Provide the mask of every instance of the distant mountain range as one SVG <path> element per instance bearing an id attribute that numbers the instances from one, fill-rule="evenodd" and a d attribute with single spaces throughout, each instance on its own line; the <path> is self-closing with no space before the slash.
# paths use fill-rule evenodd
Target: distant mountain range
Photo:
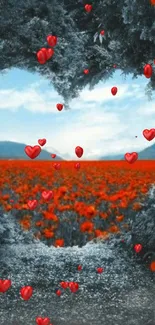
<path id="1" fill-rule="evenodd" d="M 0 141 L 0 159 L 5 159 L 30 160 L 30 158 L 26 155 L 24 150 L 26 145 L 26 144 L 9 141 Z M 59 153 L 53 149 L 53 151 L 49 152 L 42 148 L 45 148 L 41 146 L 42 150 L 40 154 L 35 160 L 51 160 L 55 161 L 56 160 L 66 160 L 62 158 L 60 153 Z M 155 158 L 155 144 L 153 144 L 153 145 L 143 150 L 138 153 L 139 157 L 139 160 L 154 160 Z M 122 153 L 123 154 L 104 156 L 99 159 L 100 160 L 124 160 L 124 154 Z M 53 159 L 51 157 L 51 153 L 52 154 L 56 153 L 56 158 Z M 65 159 L 67 157 L 68 161 L 69 156 L 65 155 Z"/>
<path id="2" fill-rule="evenodd" d="M 25 160 L 31 160 L 26 154 L 24 150 L 26 145 L 26 144 L 9 141 L 0 141 L 0 159 L 6 159 Z M 35 160 L 53 160 L 53 161 L 58 160 L 64 160 L 55 152 L 51 152 L 51 153 L 42 148 L 41 146 L 42 150 L 40 154 Z M 56 153 L 56 157 L 53 159 L 51 158 L 51 154 L 55 154 Z M 37 143 L 36 144 L 37 146 Z"/>
<path id="3" fill-rule="evenodd" d="M 137 151 L 138 153 L 138 159 L 141 160 L 154 160 L 155 158 L 155 144 L 151 145 L 153 146 L 150 146 L 147 148 L 139 152 Z M 124 154 L 120 154 L 118 155 L 113 155 L 105 156 L 101 157 L 101 160 L 124 160 Z M 132 150 L 135 151 L 136 151 L 136 150 Z"/>

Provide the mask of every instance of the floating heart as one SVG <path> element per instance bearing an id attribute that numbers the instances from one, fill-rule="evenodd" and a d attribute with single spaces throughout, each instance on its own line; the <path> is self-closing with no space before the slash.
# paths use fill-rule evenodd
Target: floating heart
<path id="1" fill-rule="evenodd" d="M 98 267 L 96 271 L 98 271 L 96 272 L 100 274 L 104 272 L 102 271 L 105 270 L 101 267 Z"/>
<path id="2" fill-rule="evenodd" d="M 48 48 L 50 49 L 47 49 L 47 55 L 46 53 L 47 57 L 47 61 L 48 60 L 54 55 L 54 50 L 52 48 Z"/>
<path id="3" fill-rule="evenodd" d="M 143 130 L 143 136 L 149 141 L 150 141 L 155 138 L 155 129 L 153 128 L 149 130 L 147 129 Z"/>
<path id="4" fill-rule="evenodd" d="M 56 163 L 53 165 L 56 170 L 59 170 L 61 166 L 60 163 Z"/>
<path id="5" fill-rule="evenodd" d="M 40 64 L 45 64 L 47 60 L 47 53 L 45 53 L 44 48 L 42 51 L 42 49 L 38 51 L 37 54 L 37 59 Z"/>
<path id="6" fill-rule="evenodd" d="M 86 4 L 85 7 L 85 9 L 87 12 L 91 12 L 92 10 L 92 5 L 88 4 Z"/>
<path id="7" fill-rule="evenodd" d="M 50 319 L 48 317 L 44 318 L 40 317 L 37 317 L 36 320 L 37 325 L 49 325 L 50 323 Z"/>
<path id="8" fill-rule="evenodd" d="M 53 192 L 49 190 L 50 191 L 43 191 L 42 194 L 43 199 L 47 200 L 51 200 L 49 199 L 53 198 Z"/>
<path id="9" fill-rule="evenodd" d="M 62 293 L 61 290 L 58 289 L 56 292 L 57 296 L 61 296 Z"/>
<path id="10" fill-rule="evenodd" d="M 144 67 L 144 68 L 143 72 L 146 78 L 150 78 L 152 76 L 153 70 L 151 65 L 150 64 L 146 64 Z"/>
<path id="11" fill-rule="evenodd" d="M 79 146 L 78 145 L 75 149 L 75 152 L 78 158 L 81 158 L 83 154 L 83 148 Z"/>
<path id="12" fill-rule="evenodd" d="M 51 158 L 52 156 L 53 160 L 56 156 L 56 154 L 51 154 Z"/>
<path id="13" fill-rule="evenodd" d="M 33 288 L 30 286 L 24 286 L 26 287 L 22 287 L 20 291 L 21 297 L 25 300 L 29 300 L 31 297 L 33 292 Z"/>
<path id="14" fill-rule="evenodd" d="M 69 285 L 69 283 L 64 281 L 60 283 L 60 285 L 63 289 L 67 289 Z"/>
<path id="15" fill-rule="evenodd" d="M 10 288 L 12 283 L 11 284 L 11 280 L 8 279 L 4 280 L 0 279 L 0 292 L 4 293 L 5 292 Z"/>
<path id="16" fill-rule="evenodd" d="M 77 270 L 80 271 L 82 270 L 82 265 L 78 265 Z"/>
<path id="17" fill-rule="evenodd" d="M 38 204 L 37 200 L 29 200 L 27 204 L 30 210 L 34 210 L 37 206 Z"/>
<path id="18" fill-rule="evenodd" d="M 56 46 L 57 42 L 57 36 L 52 35 L 48 35 L 47 38 L 48 45 L 52 47 Z"/>
<path id="19" fill-rule="evenodd" d="M 80 163 L 75 163 L 75 167 L 78 171 L 80 168 Z"/>
<path id="20" fill-rule="evenodd" d="M 56 106 L 59 111 L 61 111 L 63 108 L 63 104 L 58 103 Z"/>
<path id="21" fill-rule="evenodd" d="M 70 282 L 69 285 L 69 287 L 72 293 L 73 292 L 74 293 L 78 291 L 79 287 L 78 283 L 76 282 Z"/>
<path id="22" fill-rule="evenodd" d="M 139 253 L 142 249 L 142 245 L 140 244 L 136 244 L 135 246 L 134 244 L 134 249 L 136 253 Z"/>
<path id="23" fill-rule="evenodd" d="M 124 157 L 126 161 L 130 163 L 134 163 L 138 158 L 138 154 L 135 152 L 131 152 L 133 153 L 126 153 Z"/>
<path id="24" fill-rule="evenodd" d="M 112 87 L 111 90 L 112 95 L 115 96 L 116 95 L 118 90 L 117 87 Z"/>
<path id="25" fill-rule="evenodd" d="M 105 31 L 103 30 L 99 33 L 103 36 L 105 33 Z"/>
<path id="26" fill-rule="evenodd" d="M 46 139 L 39 139 L 38 142 L 40 146 L 44 146 L 46 143 L 47 142 Z"/>
<path id="27" fill-rule="evenodd" d="M 84 74 L 89 74 L 89 69 L 86 69 L 82 72 L 84 72 Z"/>
<path id="28" fill-rule="evenodd" d="M 32 159 L 34 159 L 40 154 L 41 150 L 40 146 L 36 145 L 37 146 L 26 146 L 24 152 L 25 150 L 25 152 L 27 155 L 28 156 Z"/>

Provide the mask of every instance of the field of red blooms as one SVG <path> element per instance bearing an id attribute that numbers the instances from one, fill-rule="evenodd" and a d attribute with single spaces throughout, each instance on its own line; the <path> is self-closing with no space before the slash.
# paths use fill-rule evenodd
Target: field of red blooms
<path id="1" fill-rule="evenodd" d="M 146 194 L 153 183 L 155 183 L 155 161 L 137 161 L 135 164 L 131 165 L 124 161 L 120 162 L 80 162 L 80 170 L 75 169 L 75 162 L 60 162 L 60 169 L 56 170 L 52 162 L 32 161 L 0 161 L 0 191 L 1 189 L 0 204 L 1 208 L 6 212 L 10 211 L 17 219 L 21 226 L 25 231 L 32 230 L 35 237 L 45 241 L 48 245 L 61 246 L 68 246 L 65 240 L 66 228 L 70 229 L 73 234 L 73 244 L 81 244 L 75 239 L 80 237 L 82 243 L 84 237 L 87 242 L 96 237 L 101 237 L 106 239 L 110 233 L 120 233 L 123 228 L 127 230 L 130 226 L 128 223 L 128 217 L 134 217 L 135 213 L 141 209 Z M 53 194 L 51 200 L 45 200 L 42 196 L 43 191 L 52 191 Z M 35 209 L 30 209 L 27 202 L 35 200 L 37 205 Z"/>
<path id="2" fill-rule="evenodd" d="M 128 230 L 130 226 L 128 222 L 129 216 L 133 218 L 136 213 L 141 209 L 146 194 L 153 183 L 155 183 L 155 161 L 138 161 L 131 165 L 125 161 L 119 162 L 108 161 L 102 162 L 80 162 L 80 170 L 75 169 L 75 162 L 60 162 L 60 170 L 55 170 L 53 162 L 33 161 L 0 161 L 0 189 L 1 193 L 0 200 L 0 206 L 6 213 L 11 212 L 17 219 L 21 226 L 26 231 L 32 230 L 34 236 L 50 245 L 58 246 L 81 245 L 90 240 L 97 237 L 108 238 L 110 233 L 120 233 L 122 229 Z M 53 194 L 51 200 L 45 200 L 42 196 L 43 191 L 52 191 Z M 35 209 L 30 209 L 28 202 L 35 200 L 36 205 Z M 68 234 L 67 229 L 70 229 L 70 233 L 71 243 L 67 243 Z"/>

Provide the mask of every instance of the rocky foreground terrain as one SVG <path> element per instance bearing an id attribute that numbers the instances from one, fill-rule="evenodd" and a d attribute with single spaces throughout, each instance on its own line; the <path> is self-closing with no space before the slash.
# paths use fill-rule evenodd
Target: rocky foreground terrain
<path id="1" fill-rule="evenodd" d="M 151 272 L 148 266 L 149 259 L 154 258 L 155 246 L 155 190 L 152 188 L 145 202 L 142 212 L 138 213 L 132 224 L 132 229 L 130 233 L 122 234 L 122 238 L 113 236 L 107 241 L 98 243 L 90 242 L 81 248 L 77 247 L 58 248 L 48 247 L 39 241 L 33 239 L 31 232 L 24 233 L 16 222 L 15 218 L 10 214 L 4 214 L 0 211 L 0 278 L 5 279 L 10 278 L 12 281 L 12 287 L 5 293 L 0 295 L 0 325 L 23 325 L 27 324 L 31 325 L 36 324 L 36 316 L 50 317 L 52 325 L 81 325 L 85 324 L 92 325 L 155 325 L 155 272 Z M 56 289 L 60 288 L 59 283 L 62 281 L 77 281 L 79 284 L 79 291 L 75 293 L 71 293 L 67 288 L 59 298 L 56 294 Z M 19 291 L 21 287 L 27 285 L 31 285 L 34 289 L 34 293 L 29 301 L 23 301 L 20 296 Z M 138 257 L 133 250 L 133 246 L 136 242 L 142 244 L 144 248 L 141 254 Z M 96 267 L 103 267 L 105 271 L 101 274 L 96 274 Z M 77 272 L 77 265 L 81 264 L 83 268 L 81 272 Z"/>

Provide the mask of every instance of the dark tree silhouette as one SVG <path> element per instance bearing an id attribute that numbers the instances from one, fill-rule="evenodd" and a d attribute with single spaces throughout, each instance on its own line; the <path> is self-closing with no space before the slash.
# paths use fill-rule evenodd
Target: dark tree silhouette
<path id="1" fill-rule="evenodd" d="M 75 0 L 74 3 L 70 0 L 58 1 L 40 0 L 39 2 L 35 0 L 27 0 L 23 1 L 11 0 L 6 1 L 1 0 L 0 7 L 1 16 L 0 23 L 0 70 L 4 71 L 11 68 L 16 67 L 40 73 L 50 80 L 56 89 L 64 98 L 66 103 L 72 98 L 78 96 L 79 91 L 89 84 L 91 89 L 101 80 L 105 80 L 112 76 L 115 70 L 113 67 L 114 63 L 125 74 L 133 73 L 133 77 L 143 74 L 144 65 L 148 63 L 152 64 L 154 59 L 155 51 L 155 6 L 152 6 L 149 0 L 122 0 L 118 1 L 114 0 L 101 0 L 88 2 L 93 6 L 93 10 L 89 14 L 85 11 L 84 6 L 87 2 L 86 0 Z M 56 54 L 44 65 L 39 64 L 36 57 L 36 52 L 43 47 L 48 47 L 46 40 L 46 36 L 50 34 L 57 35 L 58 39 L 58 44 L 54 49 Z M 154 72 L 149 82 L 149 87 L 155 90 L 155 76 Z M 87 76 L 82 73 L 85 68 L 89 68 L 90 72 Z M 105 35 L 101 37 L 100 32 L 103 28 Z"/>

